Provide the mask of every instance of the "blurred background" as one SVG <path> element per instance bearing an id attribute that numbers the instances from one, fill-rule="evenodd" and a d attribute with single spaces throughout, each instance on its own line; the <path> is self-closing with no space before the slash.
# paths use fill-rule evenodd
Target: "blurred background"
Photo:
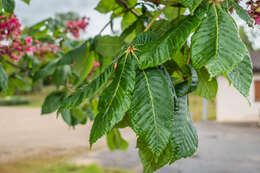
<path id="1" fill-rule="evenodd" d="M 41 106 L 46 96 L 50 93 L 55 90 L 55 84 L 42 83 L 31 88 L 26 89 L 26 91 L 16 92 L 14 96 L 10 97 L 0 98 L 0 173 L 114 173 L 130 173 L 141 172 L 141 166 L 135 147 L 135 142 L 136 138 L 130 129 L 123 129 L 122 134 L 129 143 L 129 148 L 126 152 L 120 151 L 108 151 L 105 138 L 101 140 L 90 150 L 88 142 L 90 127 L 91 123 L 87 123 L 87 126 L 78 126 L 75 128 L 70 128 L 60 119 L 57 120 L 55 113 L 45 116 L 41 116 Z M 224 78 L 218 78 L 218 82 L 219 86 L 217 96 L 215 100 L 203 100 L 202 98 L 192 94 L 190 97 L 190 109 L 192 116 L 197 128 L 200 140 L 199 150 L 194 157 L 178 161 L 170 167 L 163 168 L 157 172 L 164 173 L 246 173 L 260 173 L 260 167 L 260 87 L 260 31 L 257 27 L 251 28 L 245 23 L 237 18 L 234 12 L 234 17 L 239 25 L 241 37 L 246 44 L 250 52 L 254 68 L 254 81 L 251 87 L 249 100 L 244 99 Z M 95 11 L 98 1 L 94 0 L 32 0 L 29 6 L 17 0 L 15 12 L 23 27 L 33 25 L 40 21 L 50 17 L 55 17 L 56 14 L 61 13 L 75 12 L 80 16 L 85 16 L 89 18 L 87 30 L 81 32 L 82 38 L 88 38 L 97 34 L 109 19 L 109 15 L 101 14 Z M 121 20 L 119 17 L 114 24 L 114 35 L 121 34 L 120 26 Z M 111 30 L 108 26 L 102 34 L 111 34 Z"/>

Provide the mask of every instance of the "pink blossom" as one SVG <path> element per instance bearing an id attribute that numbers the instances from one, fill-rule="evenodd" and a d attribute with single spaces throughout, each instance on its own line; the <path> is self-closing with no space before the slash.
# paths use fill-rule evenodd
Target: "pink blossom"
<path id="1" fill-rule="evenodd" d="M 26 53 L 28 53 L 29 54 L 34 52 L 35 51 L 35 47 L 31 46 L 27 47 L 26 48 Z"/>
<path id="2" fill-rule="evenodd" d="M 21 57 L 24 55 L 24 52 L 20 52 L 22 51 L 18 52 L 18 56 Z"/>
<path id="3" fill-rule="evenodd" d="M 94 61 L 93 66 L 94 68 L 99 67 L 100 64 L 98 63 L 100 62 Z"/>
<path id="4" fill-rule="evenodd" d="M 15 55 L 12 55 L 10 56 L 13 60 L 18 61 L 19 61 L 20 57 L 19 57 Z"/>
<path id="5" fill-rule="evenodd" d="M 35 44 L 38 45 L 42 44 L 41 43 L 39 40 L 35 40 Z"/>
<path id="6" fill-rule="evenodd" d="M 260 25 L 260 16 L 256 18 L 255 23 L 258 25 Z"/>
<path id="7" fill-rule="evenodd" d="M 25 39 L 25 42 L 27 45 L 31 45 L 33 40 L 32 41 L 32 37 L 28 37 Z"/>
<path id="8" fill-rule="evenodd" d="M 83 17 L 75 21 L 67 21 L 66 26 L 66 31 L 72 34 L 75 38 L 79 38 L 79 34 L 80 30 L 85 30 L 89 23 L 88 22 L 89 18 Z"/>

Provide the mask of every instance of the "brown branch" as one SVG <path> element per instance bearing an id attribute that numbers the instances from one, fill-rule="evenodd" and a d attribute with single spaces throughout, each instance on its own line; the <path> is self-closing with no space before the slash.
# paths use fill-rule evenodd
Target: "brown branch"
<path id="1" fill-rule="evenodd" d="M 131 8 L 130 8 L 125 0 L 116 0 L 116 2 L 125 8 L 137 17 L 139 16 L 139 14 Z"/>
<path id="2" fill-rule="evenodd" d="M 186 64 L 189 64 L 190 62 L 191 57 L 189 53 L 188 58 Z"/>
<path id="3" fill-rule="evenodd" d="M 176 2 L 162 2 L 159 0 L 144 0 L 145 2 L 149 2 L 153 3 L 158 6 L 161 4 L 170 6 L 175 7 L 186 7 L 181 4 Z"/>
<path id="4" fill-rule="evenodd" d="M 151 21 L 147 26 L 144 31 L 145 32 L 149 30 L 152 25 L 156 20 L 168 6 L 166 6 L 160 10 L 157 15 L 155 15 Z"/>
<path id="5" fill-rule="evenodd" d="M 23 71 L 29 71 L 30 73 L 31 70 L 27 68 L 20 66 L 11 62 L 7 60 L 5 60 L 6 63 L 10 65 Z"/>

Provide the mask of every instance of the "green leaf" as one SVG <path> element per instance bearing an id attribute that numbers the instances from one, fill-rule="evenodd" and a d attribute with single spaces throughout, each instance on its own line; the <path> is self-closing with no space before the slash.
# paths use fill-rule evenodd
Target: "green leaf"
<path id="1" fill-rule="evenodd" d="M 197 88 L 194 92 L 194 94 L 198 95 L 207 99 L 214 99 L 216 96 L 218 88 L 218 86 L 216 78 L 214 78 L 210 79 L 210 76 L 208 72 L 205 68 L 201 68 L 203 69 L 198 70 L 198 76 L 199 82 Z"/>
<path id="2" fill-rule="evenodd" d="M 76 48 L 71 50 L 63 56 L 61 58 L 58 62 L 57 65 L 69 65 L 73 63 L 79 59 L 81 57 L 85 57 L 83 56 L 87 53 L 85 52 L 88 51 L 87 42 L 84 43 L 80 46 Z"/>
<path id="3" fill-rule="evenodd" d="M 228 12 L 233 6 L 233 0 L 226 0 L 222 2 L 221 5 L 222 9 L 226 10 Z"/>
<path id="4" fill-rule="evenodd" d="M 118 128 L 126 128 L 126 127 L 130 126 L 130 124 L 129 113 L 127 112 L 123 119 L 113 127 Z"/>
<path id="5" fill-rule="evenodd" d="M 67 76 L 70 72 L 71 74 L 71 69 L 69 65 L 63 65 L 65 66 L 57 67 L 57 69 L 55 71 L 53 76 L 55 84 L 56 84 L 56 87 L 60 87 L 59 86 L 64 84 L 67 78 Z"/>
<path id="6" fill-rule="evenodd" d="M 182 158 L 190 157 L 191 156 L 196 152 L 198 145 L 198 137 L 196 131 L 196 130 L 191 119 L 191 118 L 188 106 L 188 95 L 184 95 L 186 96 L 178 97 L 177 107 L 176 105 L 173 118 L 174 123 L 173 124 L 170 140 L 172 146 L 173 152 L 171 162 L 173 162 Z"/>
<path id="7" fill-rule="evenodd" d="M 124 151 L 126 151 L 128 148 L 128 142 L 122 138 L 122 137 L 119 130 L 115 128 L 111 130 L 107 135 L 106 139 L 108 147 L 111 151 L 117 150 L 118 149 Z"/>
<path id="8" fill-rule="evenodd" d="M 247 11 L 236 2 L 234 0 L 233 5 L 234 9 L 235 7 L 236 12 L 241 19 L 245 21 L 245 22 L 251 26 L 253 26 L 253 22 Z"/>
<path id="9" fill-rule="evenodd" d="M 137 20 L 136 16 L 130 12 L 129 12 L 125 14 L 124 15 L 121 22 L 121 28 L 123 32 L 126 28 L 127 28 Z"/>
<path id="10" fill-rule="evenodd" d="M 76 118 L 72 116 L 72 114 L 71 110 L 67 109 L 62 109 L 64 110 L 60 110 L 62 111 L 60 112 L 64 121 L 70 126 L 74 126 L 73 127 L 78 124 L 79 124 L 79 122 Z"/>
<path id="11" fill-rule="evenodd" d="M 141 161 L 143 165 L 143 173 L 152 173 L 167 164 L 170 160 L 172 156 L 172 150 L 170 145 L 168 144 L 166 148 L 162 153 L 157 159 L 155 157 L 148 147 L 147 146 L 143 139 L 139 137 L 137 140 L 137 148 L 139 149 L 138 153 Z"/>
<path id="12" fill-rule="evenodd" d="M 36 81 L 40 79 L 44 78 L 49 75 L 51 75 L 54 71 L 57 65 L 57 62 L 59 61 L 53 60 L 55 61 L 50 61 L 47 65 L 43 66 L 44 67 L 37 71 L 36 72 L 33 76 L 33 80 Z"/>
<path id="13" fill-rule="evenodd" d="M 246 55 L 243 60 L 243 61 L 238 64 L 238 65 L 233 71 L 229 72 L 228 73 L 228 78 L 233 85 L 244 97 L 248 98 L 251 84 L 253 79 L 252 64 L 251 59 L 249 55 Z"/>
<path id="14" fill-rule="evenodd" d="M 7 92 L 8 86 L 8 76 L 5 70 L 4 71 L 4 66 L 3 68 L 2 63 L 0 63 L 0 88 L 4 90 L 4 92 Z"/>
<path id="15" fill-rule="evenodd" d="M 135 38 L 136 34 L 142 32 L 144 29 L 144 19 L 143 17 L 139 17 L 136 21 L 126 28 L 125 29 L 120 36 L 120 40 L 126 41 L 128 43 L 133 42 L 131 41 Z"/>
<path id="16" fill-rule="evenodd" d="M 155 35 L 156 33 L 157 38 L 159 38 L 163 36 L 166 32 L 172 28 L 171 25 L 172 27 L 172 22 L 171 22 L 167 20 L 157 20 L 157 22 L 156 20 L 152 26 L 151 25 L 150 31 L 152 31 Z"/>
<path id="17" fill-rule="evenodd" d="M 136 61 L 134 57 L 130 54 L 126 53 L 119 61 L 118 66 L 115 73 L 115 77 L 112 83 L 105 89 L 100 97 L 98 108 L 99 112 L 95 119 L 91 130 L 90 139 L 90 146 L 94 143 L 101 137 L 112 129 L 114 125 L 115 125 L 122 120 L 126 112 L 129 108 L 131 103 L 131 94 L 134 88 L 135 83 L 136 67 Z"/>
<path id="18" fill-rule="evenodd" d="M 72 109 L 71 110 L 71 116 L 75 118 L 76 120 L 77 118 L 77 121 L 81 124 L 86 124 L 87 120 L 87 116 L 86 115 L 82 110 L 83 109 L 78 108 L 74 108 Z"/>
<path id="19" fill-rule="evenodd" d="M 115 9 L 119 7 L 119 5 L 114 1 L 116 0 L 101 0 L 98 4 L 96 8 L 95 8 L 98 12 L 103 13 L 104 13 L 104 14 L 114 10 Z"/>
<path id="20" fill-rule="evenodd" d="M 236 25 L 234 23 L 232 18 L 226 11 L 222 10 L 220 6 L 211 5 L 208 15 L 202 23 L 199 29 L 195 33 L 192 37 L 191 44 L 191 58 L 194 68 L 200 68 L 206 66 L 209 72 L 211 77 L 221 74 L 223 74 L 234 69 L 237 65 L 243 59 L 247 52 L 246 47 L 240 38 L 238 32 Z"/>
<path id="21" fill-rule="evenodd" d="M 178 96 L 183 96 L 188 94 L 192 92 L 197 88 L 198 84 L 198 75 L 195 69 L 189 64 L 190 65 L 187 65 L 190 71 L 191 75 L 188 79 L 188 80 L 185 81 L 181 83 L 176 85 L 175 88 L 177 95 Z"/>
<path id="22" fill-rule="evenodd" d="M 167 7 L 164 11 L 165 17 L 169 20 L 171 21 L 172 20 L 178 17 L 179 11 L 178 12 L 179 8 L 175 7 Z"/>
<path id="23" fill-rule="evenodd" d="M 21 0 L 24 2 L 29 5 L 30 4 L 30 0 Z"/>
<path id="24" fill-rule="evenodd" d="M 194 16 L 189 16 L 180 21 L 176 24 L 175 24 L 161 37 L 159 39 L 146 44 L 142 50 L 142 54 L 140 57 L 139 66 L 141 69 L 145 69 L 149 67 L 154 67 L 160 65 L 174 57 L 181 48 L 185 43 L 188 37 L 191 33 L 200 23 L 205 14 L 206 8 L 204 5 L 203 8 L 199 8 L 195 14 Z"/>
<path id="25" fill-rule="evenodd" d="M 95 115 L 94 112 L 93 112 L 91 107 L 89 106 L 87 106 L 86 109 L 86 113 L 88 118 L 92 121 L 95 119 Z"/>
<path id="26" fill-rule="evenodd" d="M 95 53 L 94 51 L 88 52 L 90 51 L 86 51 L 84 55 L 78 58 L 77 61 L 74 62 L 77 63 L 73 66 L 72 70 L 79 78 L 78 82 L 76 83 L 81 84 L 81 83 L 85 78 L 86 80 L 86 78 L 91 71 L 92 69 L 95 58 Z"/>
<path id="27" fill-rule="evenodd" d="M 98 77 L 93 80 L 88 84 L 82 87 L 70 95 L 69 97 L 65 98 L 63 103 L 62 107 L 67 108 L 71 108 L 81 104 L 82 103 L 84 99 L 89 98 L 95 95 L 97 92 L 98 91 L 106 85 L 114 70 L 114 67 L 115 61 L 105 69 Z"/>
<path id="28" fill-rule="evenodd" d="M 140 71 L 137 73 L 135 89 L 134 88 L 132 103 L 130 110 L 130 116 L 131 126 L 137 135 L 143 138 L 152 152 L 156 157 L 160 156 L 160 155 L 168 144 L 172 126 L 173 121 L 172 120 L 174 108 L 174 104 L 172 87 L 167 76 L 164 72 L 164 70 L 156 68 L 157 69 L 149 69 L 145 71 Z"/>
<path id="29" fill-rule="evenodd" d="M 61 106 L 62 101 L 66 94 L 64 91 L 55 91 L 51 93 L 46 97 L 44 102 L 42 106 L 42 114 L 46 114 L 54 112 Z"/>
<path id="30" fill-rule="evenodd" d="M 192 15 L 194 11 L 199 5 L 200 5 L 203 0 L 177 0 L 185 6 L 188 7 Z"/>
<path id="31" fill-rule="evenodd" d="M 2 0 L 2 6 L 6 12 L 11 13 L 13 13 L 15 8 L 15 1 L 13 0 Z"/>
<path id="32" fill-rule="evenodd" d="M 95 50 L 104 57 L 107 57 L 112 58 L 116 56 L 120 50 L 122 45 L 119 37 L 115 36 L 111 36 L 107 35 L 105 36 L 99 37 L 96 42 L 96 45 Z"/>

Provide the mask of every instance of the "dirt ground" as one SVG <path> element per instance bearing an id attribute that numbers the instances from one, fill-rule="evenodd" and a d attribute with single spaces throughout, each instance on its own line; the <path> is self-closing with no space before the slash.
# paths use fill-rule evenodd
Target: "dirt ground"
<path id="1" fill-rule="evenodd" d="M 60 118 L 57 121 L 56 117 L 56 113 L 51 114 L 43 116 L 40 115 L 40 108 L 12 107 L 0 107 L 0 163 L 3 163 L 40 155 L 45 155 L 52 156 L 63 155 L 77 153 L 83 153 L 89 151 L 89 146 L 88 141 L 90 129 L 90 123 L 85 126 L 79 126 L 74 129 L 68 127 Z M 101 138 L 98 143 L 94 145 L 93 149 L 98 149 L 106 146 L 105 140 Z M 128 134 L 126 130 L 125 135 Z"/>

